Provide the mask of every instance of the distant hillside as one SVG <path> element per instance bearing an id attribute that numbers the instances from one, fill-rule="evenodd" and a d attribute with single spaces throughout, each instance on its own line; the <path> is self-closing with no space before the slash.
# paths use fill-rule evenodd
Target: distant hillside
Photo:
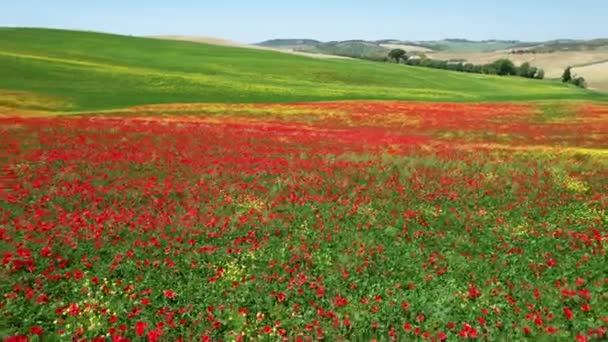
<path id="1" fill-rule="evenodd" d="M 476 64 L 483 64 L 490 63 L 498 59 L 511 59 L 517 66 L 526 62 L 536 67 L 544 69 L 546 78 L 559 79 L 566 67 L 574 67 L 577 74 L 584 77 L 591 88 L 608 92 L 608 44 L 608 39 L 576 40 L 562 39 L 540 43 L 520 43 L 510 48 L 487 52 L 438 50 L 427 54 L 428 58 L 443 60 L 455 60 L 468 62 Z"/>
<path id="2" fill-rule="evenodd" d="M 526 51 L 536 53 L 547 53 L 565 51 L 588 51 L 602 49 L 608 49 L 608 39 L 579 40 L 565 40 L 557 40 L 540 43 L 533 46 L 516 45 L 513 49 L 519 49 L 523 48 L 523 51 Z"/>
<path id="3" fill-rule="evenodd" d="M 417 42 L 404 41 L 393 39 L 386 39 L 382 40 L 373 41 L 383 47 L 394 48 L 401 48 L 409 52 L 413 51 L 424 52 L 432 52 L 433 48 L 427 45 Z"/>
<path id="4" fill-rule="evenodd" d="M 356 58 L 369 58 L 376 59 L 387 54 L 393 48 L 403 48 L 409 52 L 471 53 L 488 53 L 514 50 L 523 53 L 546 53 L 560 51 L 587 51 L 608 48 L 608 39 L 580 40 L 571 40 L 565 39 L 542 42 L 525 42 L 514 40 L 491 40 L 475 41 L 464 39 L 452 38 L 435 41 L 412 41 L 392 39 L 386 39 L 373 41 L 357 40 L 326 42 L 309 39 L 275 39 L 256 44 L 260 46 L 270 47 L 278 49 L 344 56 Z"/>
<path id="5" fill-rule="evenodd" d="M 332 54 L 357 58 L 370 58 L 375 59 L 381 57 L 385 57 L 392 48 L 404 48 L 408 51 L 425 52 L 441 51 L 460 52 L 486 52 L 500 50 L 515 47 L 526 46 L 525 43 L 517 41 L 500 41 L 496 40 L 480 41 L 471 41 L 463 39 L 449 39 L 438 41 L 408 41 L 393 39 L 385 39 L 373 41 L 357 40 L 325 42 L 308 39 L 275 39 L 256 44 L 256 45 L 280 49 L 309 52 L 313 53 Z M 535 45 L 538 43 L 526 43 L 529 45 Z"/>
<path id="6" fill-rule="evenodd" d="M 465 102 L 566 99 L 608 100 L 606 96 L 555 82 L 461 73 L 384 63 L 344 59 L 317 59 L 265 50 L 214 45 L 182 41 L 143 38 L 97 33 L 43 29 L 0 29 L 0 108 L 28 108 L 57 111 L 84 111 L 121 108 L 137 105 L 171 103 L 270 103 L 339 100 L 400 100 Z"/>
<path id="7" fill-rule="evenodd" d="M 275 39 L 256 44 L 258 46 L 294 51 L 310 53 L 333 55 L 356 58 L 381 58 L 386 56 L 391 49 L 384 47 L 377 43 L 359 40 L 324 42 L 308 39 Z"/>
<path id="8" fill-rule="evenodd" d="M 269 46 L 286 51 L 302 51 L 321 55 L 344 56 L 356 58 L 379 60 L 386 57 L 392 49 L 400 48 L 411 54 L 420 55 L 437 60 L 470 62 L 476 64 L 487 64 L 503 58 L 509 59 L 518 65 L 527 62 L 536 67 L 544 69 L 546 77 L 556 79 L 560 77 L 566 67 L 570 66 L 575 67 L 588 81 L 591 88 L 603 91 L 608 91 L 608 73 L 604 71 L 608 57 L 608 39 L 579 40 L 567 39 L 561 39 L 544 42 L 523 42 L 515 40 L 493 40 L 475 41 L 464 39 L 452 38 L 438 41 L 406 41 L 395 39 L 387 39 L 372 41 L 357 40 L 324 43 L 316 40 L 304 39 L 297 40 L 287 39 L 274 40 L 260 43 L 261 46 Z M 600 63 L 598 66 L 586 67 Z"/>
<path id="9" fill-rule="evenodd" d="M 254 45 L 256 45 L 273 48 L 286 49 L 293 49 L 309 47 L 315 47 L 323 43 L 317 40 L 307 39 L 274 39 L 270 40 Z"/>
<path id="10" fill-rule="evenodd" d="M 201 36 L 177 35 L 160 35 L 158 36 L 151 36 L 145 38 L 151 38 L 169 40 L 187 41 L 206 44 L 227 46 L 243 48 L 259 49 L 263 49 L 304 56 L 318 58 L 345 58 L 341 56 L 333 54 L 322 54 L 318 52 L 311 53 L 297 50 L 295 44 L 293 49 L 285 49 L 287 48 L 280 49 L 273 47 L 274 43 L 271 42 L 266 46 L 245 44 L 224 39 Z M 312 40 L 308 42 L 301 40 L 302 45 L 309 44 L 314 44 Z M 284 46 L 284 42 L 279 41 L 275 43 L 280 46 Z"/>
<path id="11" fill-rule="evenodd" d="M 517 46 L 529 46 L 538 44 L 536 43 L 528 43 L 512 40 L 494 40 L 474 41 L 463 39 L 444 39 L 446 40 L 434 41 L 422 41 L 418 43 L 434 50 L 445 52 L 490 52 L 507 49 Z"/>

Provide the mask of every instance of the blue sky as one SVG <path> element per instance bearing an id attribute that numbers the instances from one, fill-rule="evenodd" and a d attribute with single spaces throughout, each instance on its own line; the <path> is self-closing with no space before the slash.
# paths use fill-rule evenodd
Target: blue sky
<path id="1" fill-rule="evenodd" d="M 450 38 L 542 40 L 561 38 L 578 38 L 582 39 L 608 37 L 608 0 L 416 0 L 222 0 L 216 1 L 198 0 L 4 0 L 0 12 L 0 26 L 48 27 L 91 30 L 135 35 L 180 34 L 220 37 L 243 42 L 256 42 L 272 38 L 311 38 L 323 40 L 366 39 L 391 38 L 409 40 L 420 40 Z"/>

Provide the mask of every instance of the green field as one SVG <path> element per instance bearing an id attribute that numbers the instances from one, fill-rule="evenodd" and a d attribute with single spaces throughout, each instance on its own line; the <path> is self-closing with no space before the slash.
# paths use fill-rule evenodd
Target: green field
<path id="1" fill-rule="evenodd" d="M 210 102 L 233 103 L 260 103 L 368 99 L 391 99 L 425 101 L 446 101 L 467 102 L 568 99 L 601 100 L 606 99 L 606 95 L 583 90 L 553 82 L 468 74 L 382 63 L 350 60 L 322 60 L 268 51 L 207 45 L 196 43 L 149 39 L 97 33 L 56 30 L 0 28 L 0 106 L 58 111 L 80 111 L 110 109 L 145 104 Z"/>

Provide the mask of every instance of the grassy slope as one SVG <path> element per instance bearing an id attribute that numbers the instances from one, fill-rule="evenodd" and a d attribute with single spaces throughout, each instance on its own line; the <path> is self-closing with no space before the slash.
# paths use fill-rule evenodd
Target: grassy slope
<path id="1" fill-rule="evenodd" d="M 227 103 L 258 102 L 285 102 L 354 99 L 392 99 L 438 101 L 488 101 L 566 99 L 604 99 L 603 95 L 565 86 L 558 83 L 467 74 L 362 61 L 340 60 L 320 60 L 267 51 L 207 45 L 197 43 L 139 38 L 95 33 L 39 29 L 14 29 L 2 28 L 0 32 L 0 106 L 2 106 L 2 94 L 9 92 L 29 92 L 38 98 L 51 96 L 64 105 L 55 109 L 76 111 L 116 108 L 144 104 L 182 102 L 222 102 Z"/>

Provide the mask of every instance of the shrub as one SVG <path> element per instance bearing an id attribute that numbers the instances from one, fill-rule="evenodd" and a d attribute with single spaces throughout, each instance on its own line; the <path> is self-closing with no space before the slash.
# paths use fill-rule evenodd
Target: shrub
<path id="1" fill-rule="evenodd" d="M 538 69 L 538 71 L 536 73 L 535 78 L 538 79 L 544 79 L 545 75 L 545 73 L 543 69 Z"/>
<path id="2" fill-rule="evenodd" d="M 395 61 L 397 63 L 399 63 L 402 58 L 406 55 L 406 51 L 402 49 L 394 49 L 389 52 L 389 57 Z"/>
<path id="3" fill-rule="evenodd" d="M 561 79 L 562 79 L 562 82 L 567 83 L 572 81 L 571 67 L 567 67 L 564 71 L 564 72 Z"/>
<path id="4" fill-rule="evenodd" d="M 532 78 L 536 78 L 537 72 L 538 72 L 538 68 L 534 67 L 531 66 L 528 71 L 527 75 L 523 77 Z"/>
<path id="5" fill-rule="evenodd" d="M 495 66 L 496 65 L 490 64 L 486 65 L 483 65 L 482 68 L 482 73 L 485 74 L 498 74 L 498 72 Z"/>
<path id="6" fill-rule="evenodd" d="M 403 49 L 394 49 L 389 53 L 389 57 L 384 58 L 388 60 L 391 59 L 412 66 L 418 66 L 439 69 L 444 69 L 461 72 L 485 74 L 504 75 L 514 75 L 529 78 L 543 79 L 545 75 L 543 70 L 532 66 L 528 62 L 524 63 L 519 67 L 516 67 L 510 59 L 500 59 L 490 64 L 482 65 L 477 65 L 470 63 L 466 63 L 461 60 L 438 60 L 415 55 L 409 58 Z"/>
<path id="7" fill-rule="evenodd" d="M 530 77 L 530 70 L 531 68 L 530 63 L 526 62 L 519 67 L 518 71 L 518 75 L 526 78 Z"/>
<path id="8" fill-rule="evenodd" d="M 421 65 L 421 63 L 422 59 L 416 58 L 411 58 L 406 61 L 406 64 L 413 66 L 417 66 Z"/>
<path id="9" fill-rule="evenodd" d="M 498 75 L 506 76 L 507 75 L 516 75 L 517 73 L 517 69 L 512 61 L 508 59 L 500 59 L 491 64 L 493 65 L 495 70 Z"/>
<path id="10" fill-rule="evenodd" d="M 581 77 L 574 77 L 576 78 L 571 78 L 573 79 L 569 82 L 571 83 L 578 87 L 583 88 L 587 88 L 587 84 L 585 78 Z"/>

